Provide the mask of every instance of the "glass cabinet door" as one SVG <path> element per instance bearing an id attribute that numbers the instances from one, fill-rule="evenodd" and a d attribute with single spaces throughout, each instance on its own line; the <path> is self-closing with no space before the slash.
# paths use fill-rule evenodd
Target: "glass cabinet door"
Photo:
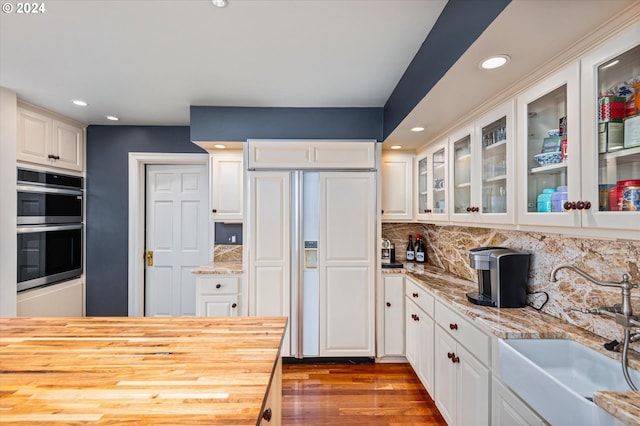
<path id="1" fill-rule="evenodd" d="M 431 198 L 432 202 L 430 219 L 435 220 L 448 220 L 448 215 L 447 178 L 447 147 L 445 142 L 437 146 L 431 155 L 431 172 L 432 176 L 431 183 Z"/>
<path id="2" fill-rule="evenodd" d="M 637 37 L 640 24 L 636 24 L 625 32 L 589 55 L 582 62 L 582 75 L 584 103 L 584 121 L 583 185 L 584 199 L 591 202 L 592 208 L 585 216 L 583 225 L 640 231 L 640 48 Z"/>
<path id="3" fill-rule="evenodd" d="M 519 180 L 524 187 L 519 196 L 520 222 L 526 224 L 568 226 L 580 226 L 580 215 L 577 209 L 569 213 L 565 212 L 565 203 L 569 201 L 577 202 L 580 198 L 580 145 L 578 103 L 579 99 L 578 86 L 578 67 L 576 63 L 529 90 L 518 99 L 519 139 L 518 147 L 522 150 L 520 157 Z"/>
<path id="4" fill-rule="evenodd" d="M 513 189 L 507 187 L 507 124 L 506 115 L 499 119 L 481 128 L 481 145 L 482 201 L 481 212 L 487 214 L 506 213 L 507 209 L 507 191 Z"/>
<path id="5" fill-rule="evenodd" d="M 417 216 L 419 218 L 425 219 L 427 214 L 430 213 L 428 203 L 429 199 L 428 194 L 428 171 L 427 160 L 428 160 L 426 156 L 422 157 L 418 156 L 418 193 Z"/>
<path id="6" fill-rule="evenodd" d="M 452 202 L 453 202 L 452 221 L 461 215 L 467 215 L 476 211 L 472 203 L 472 142 L 471 131 L 464 131 L 459 135 L 452 135 L 451 157 L 451 178 L 453 183 Z"/>

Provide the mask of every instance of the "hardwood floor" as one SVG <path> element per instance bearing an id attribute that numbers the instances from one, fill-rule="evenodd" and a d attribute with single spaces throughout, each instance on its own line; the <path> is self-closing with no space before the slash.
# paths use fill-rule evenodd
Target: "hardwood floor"
<path id="1" fill-rule="evenodd" d="M 446 425 L 430 396 L 424 389 L 409 364 L 283 364 L 282 425 L 300 426 L 307 425 L 363 425 L 380 426 L 420 425 L 427 426 Z"/>

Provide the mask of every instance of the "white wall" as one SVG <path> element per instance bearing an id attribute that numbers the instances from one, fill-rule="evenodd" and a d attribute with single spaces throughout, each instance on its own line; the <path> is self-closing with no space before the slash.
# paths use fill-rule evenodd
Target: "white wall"
<path id="1" fill-rule="evenodd" d="M 6 88 L 0 88 L 0 198 L 1 202 L 0 206 L 0 317 L 16 316 L 17 296 L 16 245 L 16 151 L 17 129 L 17 100 L 16 93 Z"/>

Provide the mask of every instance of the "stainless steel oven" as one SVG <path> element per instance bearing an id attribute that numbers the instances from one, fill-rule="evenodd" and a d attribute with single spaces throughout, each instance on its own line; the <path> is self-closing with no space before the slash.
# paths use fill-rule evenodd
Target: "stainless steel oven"
<path id="1" fill-rule="evenodd" d="M 76 224 L 19 226 L 17 230 L 17 291 L 21 291 L 78 277 L 82 274 L 82 259 L 83 223 Z"/>
<path id="2" fill-rule="evenodd" d="M 17 168 L 17 288 L 19 292 L 40 286 L 51 284 L 81 276 L 83 269 L 83 177 Z"/>
<path id="3" fill-rule="evenodd" d="M 19 168 L 17 172 L 17 225 L 27 225 L 52 223 L 81 223 L 83 219 L 83 177 L 23 169 Z"/>

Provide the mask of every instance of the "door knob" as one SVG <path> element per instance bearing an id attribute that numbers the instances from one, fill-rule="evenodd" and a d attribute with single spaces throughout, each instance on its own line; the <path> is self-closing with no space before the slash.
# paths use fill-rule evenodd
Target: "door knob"
<path id="1" fill-rule="evenodd" d="M 153 251 L 147 251 L 145 255 L 145 256 L 147 262 L 147 266 L 153 266 Z"/>

